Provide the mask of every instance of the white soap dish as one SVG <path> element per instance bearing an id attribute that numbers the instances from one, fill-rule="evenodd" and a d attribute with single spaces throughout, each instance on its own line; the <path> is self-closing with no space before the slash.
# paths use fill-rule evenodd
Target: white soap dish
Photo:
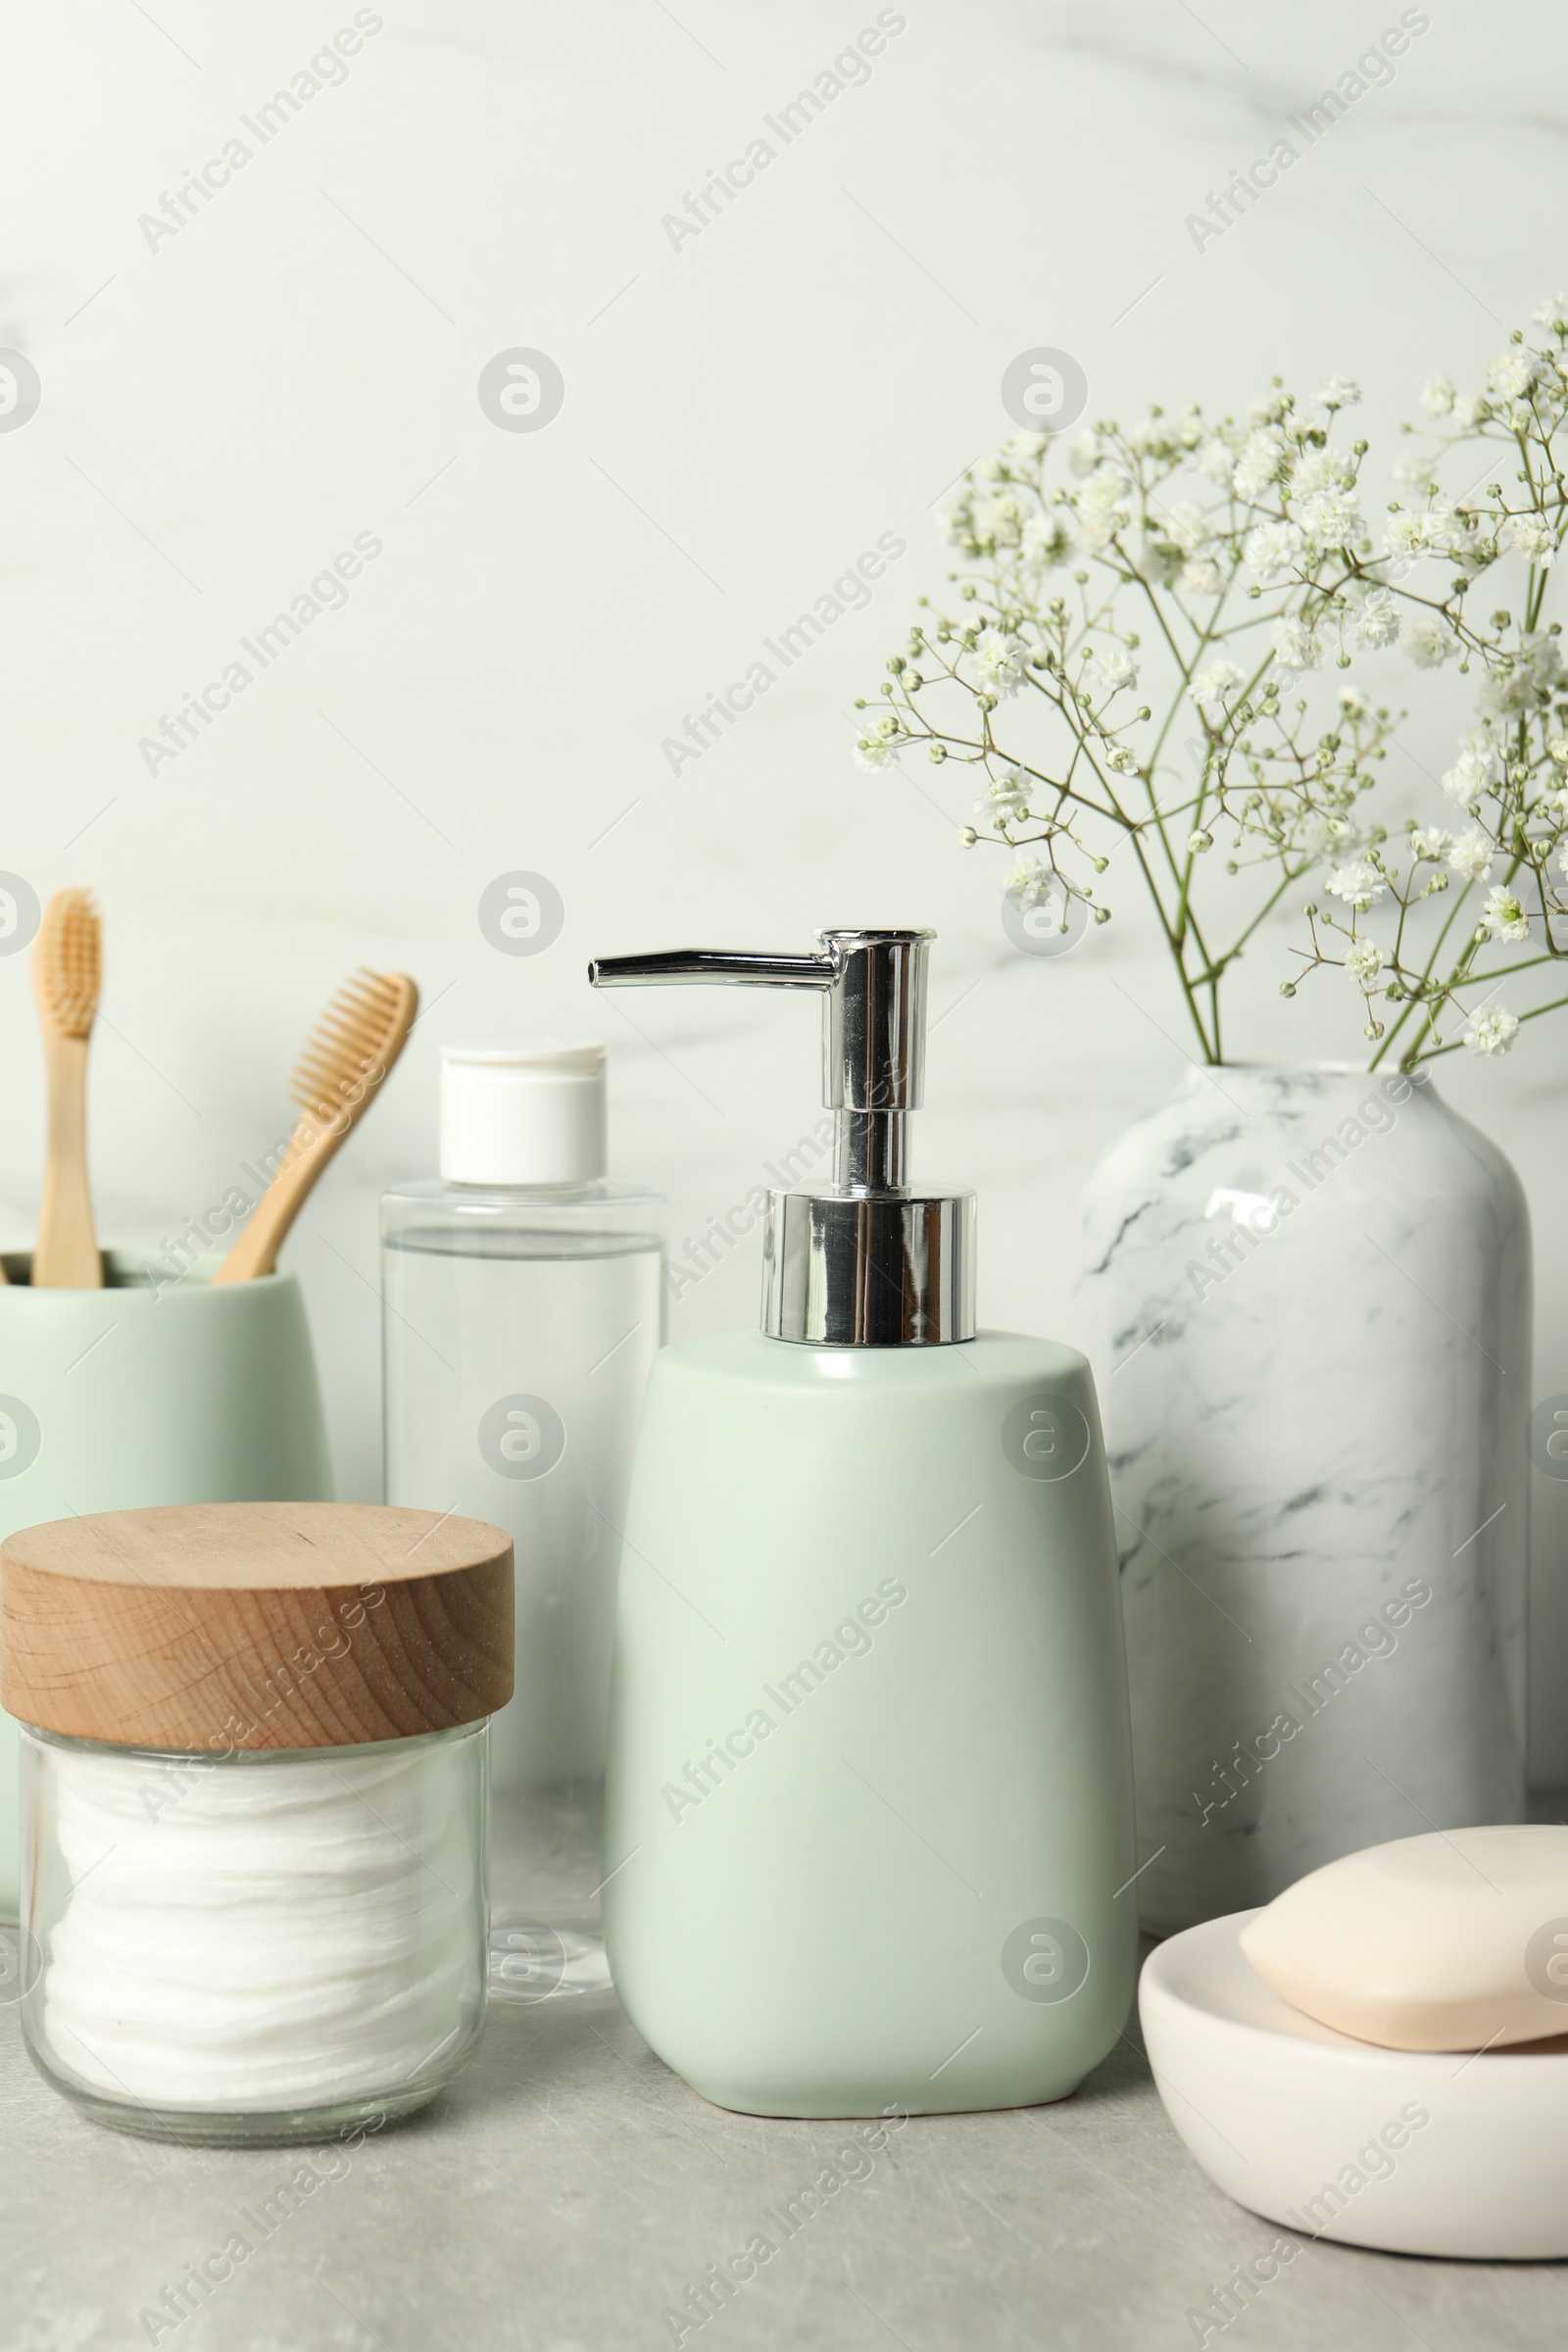
<path id="1" fill-rule="evenodd" d="M 1240 1949 L 1239 1935 L 1255 1913 L 1247 1910 L 1187 1930 L 1155 1947 L 1143 1968 L 1139 1997 L 1145 2040 L 1162 2101 L 1177 2132 L 1205 2174 L 1240 2204 L 1304 2234 L 1407 2254 L 1484 2259 L 1553 2259 L 1568 2256 L 1568 2035 L 1474 2054 L 1396 2051 L 1351 2039 L 1288 2005 L 1261 1981 Z"/>

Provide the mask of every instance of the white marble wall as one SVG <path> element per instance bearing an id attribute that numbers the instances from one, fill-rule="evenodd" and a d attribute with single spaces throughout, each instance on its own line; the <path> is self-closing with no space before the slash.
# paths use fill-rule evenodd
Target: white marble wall
<path id="1" fill-rule="evenodd" d="M 741 1199 L 814 1117 L 815 1037 L 798 1003 L 709 994 L 595 1004 L 581 981 L 588 953 L 683 943 L 804 945 L 819 922 L 927 920 L 941 932 L 923 1163 L 983 1187 L 982 1310 L 996 1321 L 1079 1337 L 1077 1196 L 1098 1152 L 1182 1071 L 1170 987 L 1137 905 L 1060 963 L 1014 956 L 999 927 L 994 871 L 954 845 L 969 796 L 956 775 L 869 780 L 848 763 L 852 709 L 942 566 L 928 516 L 949 482 L 1006 428 L 997 390 L 1006 361 L 1040 343 L 1079 356 L 1097 414 L 1139 414 L 1152 396 L 1240 405 L 1275 370 L 1311 382 L 1332 367 L 1364 381 L 1369 430 L 1389 429 L 1433 367 L 1475 378 L 1510 324 L 1563 279 L 1560 12 L 1434 4 L 1393 85 L 1371 93 L 1244 222 L 1197 253 L 1183 217 L 1401 13 L 1390 0 L 1285 8 L 900 0 L 906 29 L 718 220 L 674 251 L 661 220 L 878 15 L 874 0 L 774 7 L 698 0 L 379 0 L 382 30 L 176 234 L 150 245 L 137 221 L 354 17 L 347 0 L 283 0 L 243 13 L 203 0 L 90 1 L 12 19 L 0 202 L 10 226 L 0 339 L 32 355 L 44 391 L 37 416 L 1 440 L 5 866 L 48 890 L 90 881 L 108 914 L 109 986 L 94 1065 L 95 1180 L 105 1235 L 152 1241 L 215 1200 L 282 1123 L 288 1064 L 329 988 L 359 960 L 413 969 L 433 1005 L 385 1102 L 345 1153 L 292 1242 L 325 1361 L 342 1491 L 377 1490 L 374 1197 L 385 1180 L 430 1163 L 437 1040 L 519 1029 L 605 1033 L 615 1048 L 617 1161 L 668 1185 L 677 1240 Z M 1568 1255 L 1556 1214 L 1567 1028 L 1495 1066 L 1446 1071 L 1450 1097 L 1514 1153 L 1536 1205 L 1541 1290 L 1537 1393 L 1568 1388 Z M 908 552 L 723 741 L 673 777 L 661 742 L 885 532 Z M 385 552 L 197 741 L 150 775 L 137 743 L 363 531 Z M 0 961 L 0 1242 L 24 1242 L 37 1198 L 41 1073 L 22 957 Z M 1568 1779 L 1566 1492 L 1538 1481 L 1538 1768 Z M 550 875 L 567 909 L 558 944 L 527 961 L 488 946 L 474 909 L 492 877 L 518 867 Z M 564 370 L 565 407 L 543 433 L 498 431 L 474 394 L 483 364 L 513 346 L 542 347 Z M 1282 1006 L 1267 950 L 1237 1041 L 1255 1058 L 1348 1050 L 1333 996 Z M 755 1244 L 684 1294 L 676 1332 L 716 1329 L 755 1312 Z M 1446 722 L 1434 708 L 1412 740 L 1439 765 Z"/>

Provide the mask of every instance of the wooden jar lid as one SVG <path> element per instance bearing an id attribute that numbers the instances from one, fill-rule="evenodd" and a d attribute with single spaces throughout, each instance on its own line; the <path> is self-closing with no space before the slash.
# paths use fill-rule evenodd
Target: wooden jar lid
<path id="1" fill-rule="evenodd" d="M 481 1720 L 511 1697 L 514 1676 L 514 1546 L 505 1532 L 479 1521 L 398 1507 L 309 1502 L 242 1502 L 121 1510 L 45 1523 L 9 1536 L 0 1546 L 0 1701 L 12 1715 L 38 1728 L 118 1744 L 182 1750 L 281 1749 L 353 1745 L 434 1732 Z"/>

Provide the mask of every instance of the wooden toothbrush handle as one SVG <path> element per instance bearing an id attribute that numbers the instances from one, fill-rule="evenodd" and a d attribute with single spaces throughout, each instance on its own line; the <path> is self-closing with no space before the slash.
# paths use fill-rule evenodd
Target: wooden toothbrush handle
<path id="1" fill-rule="evenodd" d="M 102 1262 L 95 1236 L 87 1173 L 85 1097 L 88 1039 L 50 1034 L 46 1038 L 48 1088 L 48 1142 L 41 1209 L 32 1266 L 32 1287 L 95 1289 L 103 1287 Z"/>
<path id="2" fill-rule="evenodd" d="M 347 1113 L 323 1129 L 308 1118 L 297 1126 L 288 1152 L 213 1280 L 216 1285 L 249 1280 L 273 1273 L 279 1250 L 317 1181 L 358 1120 Z"/>

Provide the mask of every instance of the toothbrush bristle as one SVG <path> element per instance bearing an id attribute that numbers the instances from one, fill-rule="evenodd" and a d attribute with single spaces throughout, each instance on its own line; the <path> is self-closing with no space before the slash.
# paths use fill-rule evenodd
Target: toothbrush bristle
<path id="1" fill-rule="evenodd" d="M 86 1038 L 93 1025 L 101 985 L 101 919 L 88 891 L 72 889 L 56 894 L 47 906 L 37 937 L 35 969 L 39 991 L 61 1032 L 72 1038 Z"/>
<path id="2" fill-rule="evenodd" d="M 418 1000 L 415 984 L 405 974 L 379 974 L 364 968 L 340 988 L 304 1048 L 291 1079 L 291 1098 L 302 1110 L 323 1123 L 334 1120 L 379 1081 L 403 1045 Z"/>

